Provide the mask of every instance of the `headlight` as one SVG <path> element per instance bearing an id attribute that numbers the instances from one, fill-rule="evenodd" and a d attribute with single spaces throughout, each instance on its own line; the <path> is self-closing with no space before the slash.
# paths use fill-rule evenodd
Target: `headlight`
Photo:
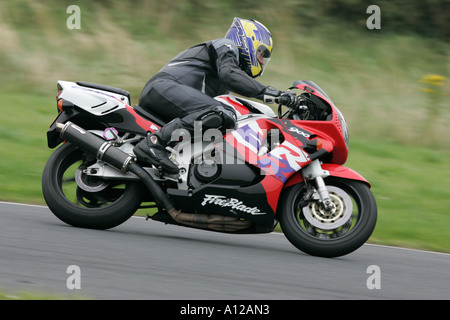
<path id="1" fill-rule="evenodd" d="M 349 151 L 349 133 L 348 126 L 343 115 L 342 114 L 339 109 L 336 108 L 337 113 L 341 128 L 342 134 L 347 148 Z"/>

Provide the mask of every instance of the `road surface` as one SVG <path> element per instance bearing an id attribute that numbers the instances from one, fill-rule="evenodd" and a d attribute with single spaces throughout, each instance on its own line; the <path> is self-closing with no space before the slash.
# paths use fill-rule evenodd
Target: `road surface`
<path id="1" fill-rule="evenodd" d="M 29 291 L 58 294 L 69 299 L 79 297 L 88 299 L 209 300 L 289 300 L 312 299 L 450 299 L 450 255 L 429 252 L 371 245 L 365 245 L 353 253 L 343 257 L 330 259 L 313 257 L 299 251 L 280 234 L 244 235 L 231 235 L 167 225 L 137 217 L 133 217 L 119 227 L 103 231 L 75 228 L 65 224 L 56 218 L 47 207 L 22 205 L 1 202 L 0 207 L 0 291 L 7 292 Z"/>

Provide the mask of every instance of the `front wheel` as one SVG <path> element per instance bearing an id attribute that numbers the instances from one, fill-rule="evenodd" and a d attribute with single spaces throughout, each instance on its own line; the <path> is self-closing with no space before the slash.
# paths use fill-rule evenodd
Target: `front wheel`
<path id="1" fill-rule="evenodd" d="M 44 197 L 49 209 L 60 219 L 71 226 L 96 229 L 106 229 L 114 227 L 122 223 L 132 216 L 140 206 L 142 194 L 142 185 L 136 182 L 126 181 L 107 181 L 88 177 L 82 170 L 94 163 L 96 159 L 70 143 L 66 143 L 51 155 L 44 169 L 42 179 L 42 188 Z"/>
<path id="2" fill-rule="evenodd" d="M 354 251 L 364 244 L 370 236 L 375 228 L 377 217 L 377 209 L 375 200 L 368 186 L 364 183 L 359 181 L 328 177 L 325 181 L 330 197 L 335 206 L 332 212 L 327 212 L 321 203 L 316 200 L 310 199 L 308 195 L 309 189 L 303 184 L 298 184 L 289 188 L 283 196 L 280 207 L 280 225 L 287 239 L 300 250 L 311 255 L 325 257 L 335 257 L 345 255 Z"/>

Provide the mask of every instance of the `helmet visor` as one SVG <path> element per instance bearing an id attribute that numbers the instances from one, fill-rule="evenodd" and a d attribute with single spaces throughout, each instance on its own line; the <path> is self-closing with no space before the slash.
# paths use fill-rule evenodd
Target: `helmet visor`
<path id="1" fill-rule="evenodd" d="M 258 47 L 256 54 L 257 59 L 260 65 L 262 70 L 261 74 L 262 74 L 270 61 L 271 57 L 271 52 L 266 46 L 262 45 Z"/>

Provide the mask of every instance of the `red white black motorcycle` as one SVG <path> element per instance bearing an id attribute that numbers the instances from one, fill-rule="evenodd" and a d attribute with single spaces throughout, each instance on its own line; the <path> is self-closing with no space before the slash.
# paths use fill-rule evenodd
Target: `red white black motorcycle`
<path id="1" fill-rule="evenodd" d="M 361 175 L 344 166 L 349 152 L 349 138 L 347 125 L 341 113 L 324 91 L 311 81 L 295 81 L 291 90 L 299 90 L 299 105 L 283 112 L 281 100 L 277 114 L 267 105 L 232 95 L 217 96 L 217 100 L 235 109 L 238 116 L 237 128 L 220 135 L 206 131 L 200 139 L 190 139 L 181 131 L 182 141 L 172 149 L 168 148 L 168 155 L 180 168 L 180 174 L 170 175 L 160 169 L 138 161 L 133 153 L 133 146 L 149 133 L 157 130 L 165 123 L 138 105 L 131 107 L 129 93 L 122 89 L 90 83 L 58 81 L 57 105 L 59 113 L 47 132 L 49 148 L 54 148 L 65 141 L 50 157 L 43 172 L 42 188 L 45 199 L 52 212 L 63 221 L 74 226 L 99 229 L 112 228 L 126 221 L 140 208 L 154 207 L 150 219 L 170 224 L 230 233 L 271 233 L 278 223 L 288 240 L 299 249 L 311 255 L 334 257 L 348 254 L 363 245 L 373 232 L 377 217 L 376 202 L 370 190 L 370 184 Z"/>

